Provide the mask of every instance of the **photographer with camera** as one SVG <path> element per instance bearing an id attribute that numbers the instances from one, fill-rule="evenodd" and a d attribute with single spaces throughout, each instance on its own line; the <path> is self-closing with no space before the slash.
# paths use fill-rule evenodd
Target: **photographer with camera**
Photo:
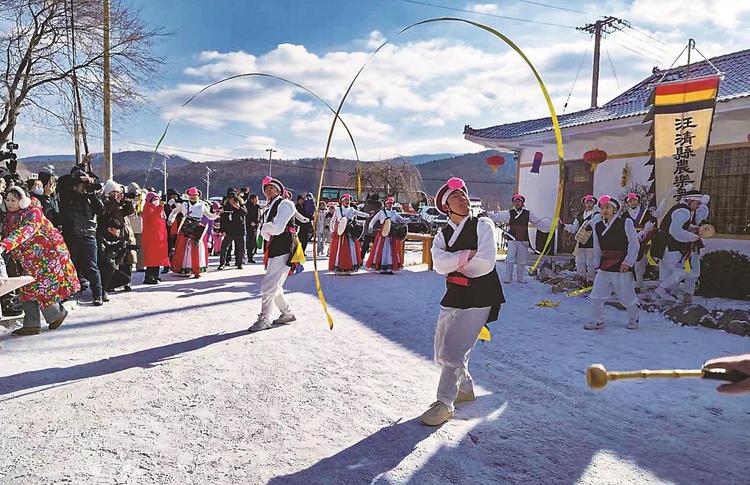
<path id="1" fill-rule="evenodd" d="M 230 190 L 227 195 L 220 221 L 221 225 L 221 229 L 225 234 L 221 249 L 220 263 L 217 269 L 220 270 L 229 264 L 231 258 L 230 247 L 234 242 L 235 262 L 237 269 L 242 269 L 245 255 L 246 222 L 246 218 L 248 211 L 243 201 L 235 190 Z"/>
<path id="2" fill-rule="evenodd" d="M 100 244 L 107 234 L 112 226 L 120 229 L 120 238 L 128 246 L 136 247 L 134 238 L 127 217 L 135 213 L 135 210 L 132 199 L 125 198 L 123 186 L 112 180 L 107 180 L 103 188 L 104 198 L 104 211 L 97 229 L 97 238 Z M 111 292 L 122 285 L 125 291 L 132 291 L 129 284 L 134 260 L 132 251 L 128 250 L 127 254 L 117 258 L 118 270 L 127 275 L 127 283 L 114 284 L 124 279 L 113 279 L 109 285 L 103 283 L 103 301 L 108 301 L 107 292 Z M 100 273 L 103 267 L 100 263 Z"/>
<path id="3" fill-rule="evenodd" d="M 74 264 L 79 274 L 85 277 L 90 283 L 94 306 L 101 306 L 103 302 L 103 295 L 100 272 L 98 266 L 97 235 L 97 218 L 104 214 L 104 205 L 96 194 L 103 187 L 80 166 L 75 166 L 65 184 L 61 184 L 60 199 L 60 209 L 64 236 Z"/>

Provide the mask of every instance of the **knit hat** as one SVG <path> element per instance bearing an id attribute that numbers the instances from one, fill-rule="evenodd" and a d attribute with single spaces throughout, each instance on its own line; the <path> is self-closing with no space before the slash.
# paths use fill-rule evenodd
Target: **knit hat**
<path id="1" fill-rule="evenodd" d="M 135 182 L 131 182 L 128 186 L 127 193 L 131 194 L 135 194 L 137 195 L 141 193 L 142 191 L 139 185 Z"/>
<path id="2" fill-rule="evenodd" d="M 615 198 L 608 195 L 603 195 L 599 197 L 598 204 L 600 208 L 605 205 L 609 204 L 613 207 L 615 212 L 619 211 L 621 206 L 620 202 Z"/>
<path id="3" fill-rule="evenodd" d="M 468 198 L 468 190 L 463 180 L 454 176 L 446 182 L 438 191 L 435 197 L 435 203 L 437 210 L 443 214 L 448 214 L 450 210 L 449 209 L 447 203 L 449 196 L 454 192 L 459 190 L 463 191 Z"/>
<path id="4" fill-rule="evenodd" d="M 38 173 L 38 178 L 43 184 L 45 186 L 54 178 L 54 174 L 46 170 L 43 170 Z"/>
<path id="5" fill-rule="evenodd" d="M 145 198 L 146 203 L 152 203 L 155 199 L 159 199 L 160 197 L 160 195 L 158 193 L 154 192 L 148 192 Z"/>
<path id="6" fill-rule="evenodd" d="M 519 193 L 517 193 L 512 196 L 512 201 L 519 200 L 521 200 L 524 204 L 525 202 L 525 197 Z"/>
<path id="7" fill-rule="evenodd" d="M 104 196 L 109 196 L 113 192 L 120 191 L 118 192 L 123 192 L 123 186 L 117 183 L 114 180 L 110 179 L 105 182 L 103 189 Z"/>
<path id="8" fill-rule="evenodd" d="M 264 189 L 266 186 L 271 185 L 277 188 L 279 194 L 283 194 L 285 190 L 285 189 L 282 183 L 278 180 L 269 176 L 266 176 L 262 181 L 262 188 Z"/>
<path id="9" fill-rule="evenodd" d="M 597 199 L 592 195 L 588 194 L 590 195 L 585 195 L 581 200 L 582 203 L 587 203 L 585 202 L 593 201 L 595 205 L 597 203 Z"/>

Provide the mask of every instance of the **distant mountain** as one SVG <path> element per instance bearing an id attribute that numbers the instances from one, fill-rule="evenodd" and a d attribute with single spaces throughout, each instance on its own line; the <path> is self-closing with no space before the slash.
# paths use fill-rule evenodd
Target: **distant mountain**
<path id="1" fill-rule="evenodd" d="M 450 153 L 439 153 L 435 154 L 421 154 L 417 155 L 405 156 L 411 163 L 415 165 L 419 165 L 436 160 L 438 160 L 455 157 L 460 154 Z"/>
<path id="2" fill-rule="evenodd" d="M 67 173 L 73 165 L 75 159 L 74 155 L 44 155 L 19 158 L 19 162 L 30 172 L 37 172 L 41 169 L 50 165 L 54 167 L 57 174 Z M 135 170 L 147 170 L 151 163 L 153 152 L 149 151 L 123 151 L 113 153 L 113 164 L 116 176 L 120 173 Z M 153 164 L 160 167 L 163 157 L 168 157 L 168 167 L 175 167 L 188 165 L 195 162 L 189 159 L 176 155 L 170 155 L 158 153 Z M 99 153 L 94 156 L 92 164 L 95 171 L 101 168 L 103 156 Z"/>
<path id="3" fill-rule="evenodd" d="M 423 182 L 425 192 L 429 195 L 434 195 L 441 185 L 449 178 L 454 176 L 462 178 L 466 182 L 471 197 L 478 197 L 482 199 L 484 208 L 495 210 L 499 207 L 507 209 L 510 205 L 510 200 L 516 183 L 516 163 L 511 155 L 507 153 L 501 153 L 494 150 L 487 150 L 481 152 L 456 156 L 423 164 L 418 166 Z M 487 158 L 492 155 L 502 155 L 506 162 L 495 171 L 487 164 Z"/>
<path id="4" fill-rule="evenodd" d="M 450 176 L 462 177 L 468 184 L 471 196 L 481 198 L 486 208 L 494 209 L 500 206 L 507 208 L 515 185 L 516 165 L 511 156 L 505 153 L 506 163 L 494 172 L 486 163 L 487 157 L 500 153 L 492 150 L 476 153 L 459 155 L 447 154 L 419 155 L 415 157 L 405 157 L 415 164 L 422 177 L 424 191 L 431 197 Z M 262 179 L 268 172 L 268 160 L 263 158 L 252 158 L 203 162 L 198 163 L 179 156 L 171 156 L 168 160 L 168 187 L 183 190 L 191 186 L 197 186 L 205 191 L 206 168 L 212 170 L 210 177 L 211 185 L 209 195 L 224 195 L 228 187 L 250 187 L 253 192 L 259 193 Z M 113 162 L 116 181 L 123 184 L 134 182 L 163 190 L 163 175 L 154 168 L 161 168 L 162 154 L 158 155 L 150 172 L 152 152 L 147 151 L 115 152 Z M 292 160 L 273 160 L 271 173 L 296 194 L 316 191 L 322 162 L 320 158 Z M 325 185 L 352 187 L 356 164 L 354 160 L 330 158 L 324 180 Z M 58 175 L 67 173 L 73 164 L 73 155 L 53 155 L 20 158 L 19 171 L 24 167 L 35 173 L 47 165 L 53 165 Z M 101 154 L 94 159 L 94 171 L 100 174 Z M 426 159 L 448 155 L 442 158 L 428 160 Z"/>

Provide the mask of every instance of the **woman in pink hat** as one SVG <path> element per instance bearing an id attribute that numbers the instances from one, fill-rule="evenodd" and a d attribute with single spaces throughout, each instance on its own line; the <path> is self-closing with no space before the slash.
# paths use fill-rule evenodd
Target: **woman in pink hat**
<path id="1" fill-rule="evenodd" d="M 449 216 L 447 225 L 436 234 L 431 251 L 435 271 L 446 277 L 446 291 L 440 303 L 441 308 L 434 337 L 434 361 L 442 367 L 436 395 L 437 399 L 421 416 L 421 421 L 428 426 L 439 426 L 453 417 L 456 403 L 473 401 L 475 397 L 472 378 L 468 367 L 470 355 L 483 326 L 498 319 L 501 306 L 505 301 L 501 284 L 496 268 L 496 245 L 494 225 L 489 218 L 474 218 L 470 213 L 468 189 L 460 178 L 451 178 L 438 192 L 435 198 L 436 209 Z"/>
<path id="2" fill-rule="evenodd" d="M 565 231 L 575 235 L 583 228 L 584 234 L 589 238 L 584 242 L 576 241 L 576 246 L 574 251 L 576 268 L 578 275 L 587 281 L 587 286 L 593 281 L 596 270 L 594 264 L 593 239 L 592 237 L 594 224 L 599 220 L 600 216 L 596 208 L 597 200 L 593 195 L 586 195 L 580 200 L 585 209 L 578 214 L 572 224 L 564 224 L 563 227 Z"/>
<path id="3" fill-rule="evenodd" d="M 655 231 L 657 219 L 645 204 L 641 204 L 640 196 L 633 192 L 629 192 L 626 197 L 626 203 L 627 207 L 623 215 L 630 218 L 633 222 L 639 237 L 640 247 L 638 258 L 634 266 L 635 276 L 635 286 L 638 291 L 642 288 L 646 269 L 648 265 L 646 254 L 649 248 L 650 241 Z"/>
<path id="4" fill-rule="evenodd" d="M 509 211 L 491 212 L 486 215 L 496 223 L 509 224 L 512 239 L 508 241 L 508 250 L 505 262 L 505 283 L 511 283 L 513 278 L 513 268 L 516 267 L 516 276 L 518 283 L 526 283 L 525 279 L 526 267 L 528 260 L 528 253 L 530 246 L 530 240 L 528 228 L 530 224 L 544 232 L 549 232 L 551 223 L 549 218 L 542 218 L 525 207 L 525 197 L 520 194 L 514 194 L 512 198 L 513 208 Z"/>
<path id="5" fill-rule="evenodd" d="M 628 320 L 627 329 L 636 330 L 639 326 L 639 317 L 638 300 L 634 287 L 634 277 L 632 269 L 638 256 L 639 246 L 638 236 L 631 219 L 620 214 L 620 201 L 608 195 L 603 195 L 597 200 L 602 218 L 594 226 L 594 259 L 597 270 L 590 296 L 593 321 L 583 325 L 586 330 L 599 330 L 604 328 L 604 302 L 611 299 L 613 291 L 619 301 L 627 310 Z"/>
<path id="6" fill-rule="evenodd" d="M 393 197 L 387 197 L 384 202 L 384 207 L 373 216 L 369 225 L 370 231 L 375 231 L 377 227 L 374 243 L 365 267 L 369 269 L 379 270 L 381 274 L 386 274 L 391 275 L 403 267 L 402 254 L 402 241 L 390 236 L 383 236 L 382 232 L 384 221 L 389 220 L 393 223 L 408 223 L 408 220 L 403 217 L 397 212 L 393 208 L 395 200 Z"/>
<path id="7" fill-rule="evenodd" d="M 362 262 L 360 241 L 351 236 L 348 226 L 340 236 L 338 230 L 339 224 L 343 223 L 342 219 L 346 218 L 347 221 L 354 221 L 355 216 L 368 217 L 367 213 L 358 210 L 351 206 L 352 198 L 350 194 L 344 194 L 340 200 L 340 206 L 334 213 L 331 219 L 330 225 L 332 236 L 332 240 L 329 255 L 329 270 L 333 271 L 337 274 L 350 274 L 357 271 L 361 267 Z"/>
<path id="8" fill-rule="evenodd" d="M 202 272 L 207 271 L 208 263 L 208 255 L 205 238 L 206 232 L 206 225 L 202 223 L 203 216 L 212 221 L 219 218 L 220 214 L 211 212 L 211 208 L 209 204 L 201 199 L 201 191 L 195 187 L 191 187 L 186 191 L 187 201 L 175 207 L 168 219 L 169 225 L 173 223 L 178 214 L 183 214 L 183 219 L 178 230 L 178 234 L 172 264 L 172 271 L 178 274 L 187 275 L 193 274 L 194 278 L 200 278 Z"/>

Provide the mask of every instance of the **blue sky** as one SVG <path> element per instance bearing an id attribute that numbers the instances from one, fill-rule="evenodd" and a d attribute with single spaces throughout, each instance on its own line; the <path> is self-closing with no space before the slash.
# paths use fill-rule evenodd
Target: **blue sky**
<path id="1" fill-rule="evenodd" d="M 629 20 L 638 30 L 627 29 L 604 39 L 601 69 L 600 105 L 648 75 L 655 64 L 668 68 L 690 36 L 696 39 L 698 48 L 709 57 L 750 47 L 750 2 L 722 0 L 651 0 L 584 2 L 543 1 L 547 7 L 520 0 L 474 2 L 439 0 L 421 2 L 468 10 L 459 12 L 397 0 L 307 1 L 265 1 L 121 0 L 141 9 L 144 20 L 173 34 L 159 41 L 156 51 L 167 59 L 160 85 L 148 93 L 148 104 L 128 113 L 117 113 L 114 142 L 115 150 L 142 149 L 155 144 L 169 117 L 177 117 L 163 149 L 195 160 L 265 156 L 265 147 L 274 146 L 284 158 L 321 156 L 331 119 L 330 113 L 309 96 L 278 81 L 251 79 L 230 82 L 200 97 L 186 109 L 178 109 L 180 104 L 204 85 L 235 73 L 258 71 L 279 75 L 303 84 L 334 106 L 368 53 L 385 38 L 392 43 L 367 66 L 341 114 L 353 132 L 362 156 L 368 159 L 423 153 L 476 151 L 480 148 L 463 140 L 461 133 L 465 124 L 480 127 L 546 115 L 539 89 L 518 56 L 491 35 L 466 25 L 445 23 L 422 26 L 396 38 L 399 29 L 417 20 L 440 16 L 458 16 L 489 24 L 508 35 L 524 49 L 548 85 L 558 112 L 562 111 L 580 64 L 581 69 L 566 112 L 587 108 L 589 99 L 592 43 L 588 35 L 572 29 L 608 13 Z M 71 144 L 61 133 L 25 125 L 22 119 L 16 137 L 24 146 L 23 155 L 72 153 Z M 352 157 L 353 153 L 347 139 L 340 131 L 334 142 L 332 156 Z M 498 15 L 563 25 L 556 26 L 502 19 Z M 100 149 L 99 139 L 91 139 L 95 149 Z"/>

